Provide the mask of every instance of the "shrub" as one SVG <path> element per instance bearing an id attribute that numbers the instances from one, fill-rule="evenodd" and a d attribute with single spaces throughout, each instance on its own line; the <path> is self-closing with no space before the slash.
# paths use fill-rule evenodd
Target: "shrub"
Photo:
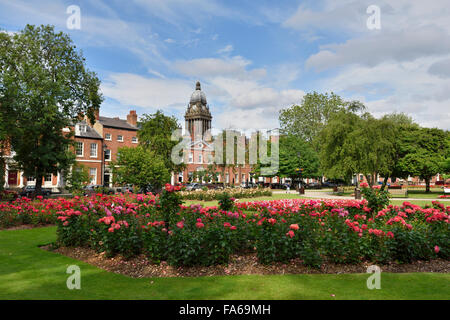
<path id="1" fill-rule="evenodd" d="M 225 192 L 222 192 L 224 193 L 218 195 L 218 199 L 219 207 L 221 210 L 228 211 L 232 209 L 234 205 L 234 201 L 235 199 L 231 197 L 229 193 Z"/>
<path id="2" fill-rule="evenodd" d="M 368 206 L 372 211 L 372 213 L 376 213 L 380 210 L 384 209 L 389 203 L 390 195 L 388 190 L 381 190 L 379 186 L 367 187 L 369 185 L 361 183 L 361 192 L 366 200 L 368 201 Z"/>

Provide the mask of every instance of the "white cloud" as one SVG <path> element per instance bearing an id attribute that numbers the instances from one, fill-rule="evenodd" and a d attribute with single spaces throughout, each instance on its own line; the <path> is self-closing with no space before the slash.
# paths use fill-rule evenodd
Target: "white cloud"
<path id="1" fill-rule="evenodd" d="M 161 79 L 149 78 L 134 74 L 126 73 L 114 73 L 109 75 L 107 79 L 101 84 L 101 90 L 105 96 L 116 100 L 123 105 L 130 106 L 135 106 L 148 109 L 151 111 L 161 108 L 171 108 L 180 109 L 184 108 L 193 90 L 192 82 L 183 80 L 173 79 Z"/>
<path id="2" fill-rule="evenodd" d="M 230 45 L 226 45 L 225 47 L 218 50 L 217 53 L 221 54 L 225 54 L 229 53 L 233 51 L 233 46 L 229 44 Z"/>
<path id="3" fill-rule="evenodd" d="M 385 62 L 374 67 L 362 66 L 354 66 L 346 68 L 333 77 L 323 80 L 322 86 L 323 90 L 338 92 L 346 95 L 346 98 L 361 100 L 368 106 L 370 111 L 378 116 L 392 112 L 405 112 L 411 115 L 419 123 L 425 126 L 435 126 L 450 129 L 450 83 L 445 79 L 439 78 L 427 72 L 436 59 L 432 57 L 425 57 L 412 62 L 397 63 L 393 62 Z"/>
<path id="4" fill-rule="evenodd" d="M 311 56 L 306 62 L 306 67 L 312 67 L 318 70 L 323 70 L 335 67 L 357 63 L 358 64 L 372 66 L 388 61 L 394 61 L 399 62 L 408 61 L 412 61 L 418 58 L 433 55 L 443 55 L 450 52 L 450 35 L 445 31 L 439 28 L 433 27 L 425 27 L 418 29 L 411 29 L 394 32 L 382 32 L 373 36 L 364 37 L 351 39 L 342 44 L 333 44 L 323 45 L 318 53 Z"/>
<path id="5" fill-rule="evenodd" d="M 266 76 L 266 71 L 263 69 L 255 69 L 249 70 L 245 69 L 252 63 L 240 56 L 236 56 L 231 58 L 203 58 L 188 60 L 181 60 L 174 62 L 172 68 L 183 75 L 191 77 L 204 78 L 208 78 L 208 79 L 220 76 L 243 78 L 260 78 Z"/>

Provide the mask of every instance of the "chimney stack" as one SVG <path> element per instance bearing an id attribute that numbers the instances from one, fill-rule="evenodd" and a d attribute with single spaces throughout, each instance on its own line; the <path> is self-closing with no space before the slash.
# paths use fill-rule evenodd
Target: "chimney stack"
<path id="1" fill-rule="evenodd" d="M 135 110 L 131 110 L 129 114 L 127 116 L 127 123 L 128 123 L 134 126 L 137 126 L 137 115 Z"/>

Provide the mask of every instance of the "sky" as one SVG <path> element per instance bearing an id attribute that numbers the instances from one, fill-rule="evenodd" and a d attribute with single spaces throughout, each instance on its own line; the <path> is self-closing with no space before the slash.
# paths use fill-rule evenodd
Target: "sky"
<path id="1" fill-rule="evenodd" d="M 213 127 L 223 129 L 271 129 L 279 127 L 278 116 L 281 109 L 300 103 L 306 93 L 316 91 L 321 93 L 335 92 L 347 100 L 360 100 L 376 118 L 390 112 L 405 112 L 423 126 L 450 129 L 450 8 L 448 0 L 310 0 L 303 1 L 233 0 L 130 0 L 126 1 L 106 0 L 85 1 L 45 0 L 34 1 L 0 0 L 0 29 L 9 32 L 18 32 L 27 24 L 52 24 L 59 31 L 67 32 L 85 57 L 88 68 L 97 73 L 101 81 L 101 90 L 105 99 L 101 107 L 101 115 L 124 118 L 130 110 L 136 110 L 138 115 L 153 113 L 159 109 L 168 115 L 175 115 L 184 126 L 183 116 L 196 82 L 200 81 L 207 98 L 213 118 Z M 71 4 L 80 8 L 80 28 L 70 29 L 72 11 L 66 12 Z M 373 29 L 374 11 L 367 9 L 371 6 L 379 7 L 379 24 Z"/>

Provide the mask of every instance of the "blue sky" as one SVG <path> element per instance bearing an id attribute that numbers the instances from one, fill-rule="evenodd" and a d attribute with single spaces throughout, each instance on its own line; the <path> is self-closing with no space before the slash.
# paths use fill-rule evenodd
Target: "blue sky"
<path id="1" fill-rule="evenodd" d="M 0 28 L 12 32 L 20 31 L 26 24 L 51 24 L 70 34 L 78 48 L 82 49 L 90 69 L 99 74 L 105 99 L 101 111 L 102 115 L 123 117 L 133 108 L 140 114 L 154 112 L 158 109 L 176 116 L 182 124 L 183 114 L 197 80 L 201 81 L 213 114 L 213 126 L 217 128 L 253 129 L 278 127 L 278 113 L 281 109 L 300 102 L 304 94 L 311 91 L 326 92 L 333 91 L 350 100 L 359 99 L 377 116 L 390 112 L 406 112 L 422 125 L 450 129 L 450 13 L 446 0 L 415 0 L 377 1 L 373 0 L 259 1 L 178 0 L 82 1 L 72 0 L 10 1 L 0 0 Z M 69 16 L 66 11 L 71 4 L 81 8 L 81 30 L 68 30 L 66 23 Z M 366 11 L 371 4 L 380 7 L 381 30 L 368 30 L 366 22 L 370 15 Z"/>

